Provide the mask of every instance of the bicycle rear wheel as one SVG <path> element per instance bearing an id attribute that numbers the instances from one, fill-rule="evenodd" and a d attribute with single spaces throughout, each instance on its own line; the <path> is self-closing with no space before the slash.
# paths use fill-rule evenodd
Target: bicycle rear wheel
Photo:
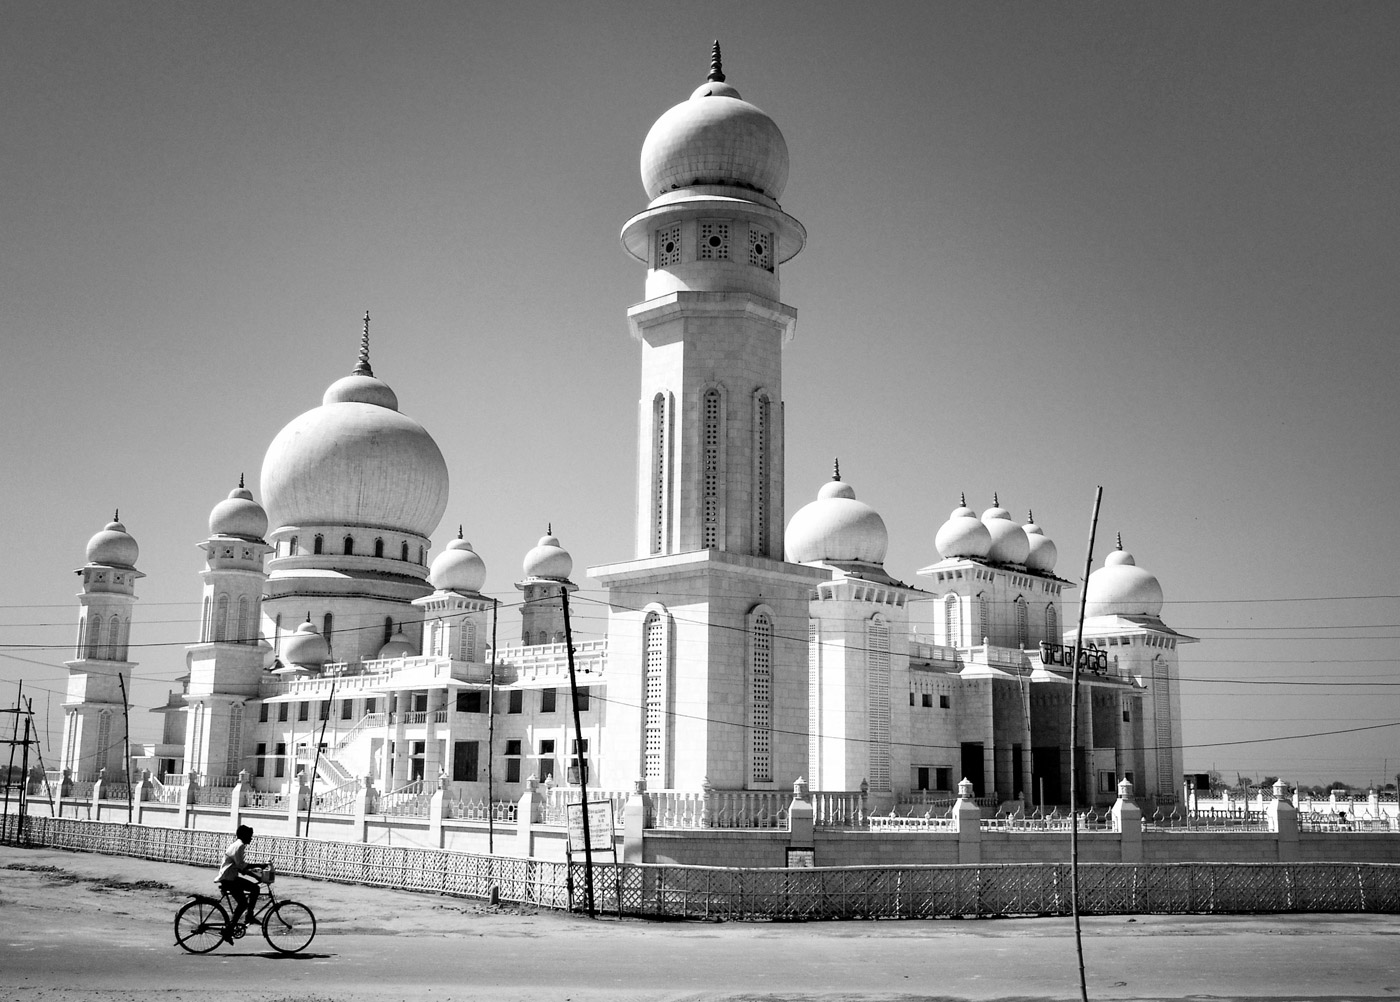
<path id="1" fill-rule="evenodd" d="M 268 943 L 277 951 L 284 954 L 294 954 L 306 948 L 314 937 L 316 929 L 315 917 L 310 908 L 296 901 L 285 900 L 278 903 L 267 912 L 263 920 L 263 934 Z"/>
<path id="2" fill-rule="evenodd" d="M 220 904 L 210 898 L 196 897 L 178 909 L 175 919 L 176 943 L 188 952 L 199 954 L 210 952 L 223 941 L 223 934 L 228 921 L 228 916 Z"/>

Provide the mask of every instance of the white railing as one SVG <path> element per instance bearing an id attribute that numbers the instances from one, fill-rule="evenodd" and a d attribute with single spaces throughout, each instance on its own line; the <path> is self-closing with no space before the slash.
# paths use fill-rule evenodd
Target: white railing
<path id="1" fill-rule="evenodd" d="M 1269 831 L 1268 815 L 1263 811 L 1246 810 L 1242 808 L 1227 810 L 1207 809 L 1188 812 L 1178 807 L 1169 811 L 1159 808 L 1151 817 L 1143 816 L 1143 827 L 1164 830 L 1210 832 L 1235 831 Z"/>
<path id="2" fill-rule="evenodd" d="M 568 646 L 562 642 L 536 645 L 512 645 L 499 648 L 497 655 L 498 681 L 502 680 L 500 669 L 513 670 L 515 681 L 566 681 L 568 676 Z M 605 673 L 607 654 L 607 639 L 576 641 L 574 645 L 574 661 L 576 673 L 585 677 L 579 683 L 584 684 L 589 676 L 599 678 Z"/>
<path id="3" fill-rule="evenodd" d="M 317 790 L 312 801 L 312 809 L 325 813 L 352 813 L 360 790 L 360 784 L 358 780 L 350 778 L 323 792 Z"/>
<path id="4" fill-rule="evenodd" d="M 514 801 L 496 801 L 488 806 L 485 799 L 468 799 L 459 796 L 451 798 L 444 797 L 443 806 L 443 817 L 462 820 L 486 821 L 490 819 L 502 822 L 515 823 L 518 818 L 518 803 Z"/>
<path id="5" fill-rule="evenodd" d="M 343 735 L 339 738 L 334 746 L 334 752 L 343 751 L 351 742 L 368 728 L 383 727 L 385 722 L 385 714 L 381 712 L 372 712 L 364 715 Z"/>
<path id="6" fill-rule="evenodd" d="M 416 817 L 428 817 L 432 791 L 427 788 L 423 779 L 413 781 L 387 793 L 380 798 L 376 813 L 393 816 Z"/>
<path id="7" fill-rule="evenodd" d="M 866 797 L 859 791 L 811 791 L 810 798 L 816 827 L 845 828 L 864 828 L 868 818 L 866 812 Z"/>
<path id="8" fill-rule="evenodd" d="M 945 817 L 923 816 L 901 816 L 892 814 L 887 816 L 870 816 L 869 821 L 869 830 L 873 832 L 912 831 L 957 831 L 957 821 L 950 816 Z"/>
<path id="9" fill-rule="evenodd" d="M 538 812 L 540 823 L 563 826 L 567 824 L 567 804 L 580 802 L 580 789 L 576 786 L 550 784 L 544 788 L 544 796 Z M 620 822 L 628 795 L 626 792 L 598 790 L 590 787 L 588 791 L 589 802 L 610 801 L 613 806 L 615 822 Z"/>
<path id="10" fill-rule="evenodd" d="M 652 828 L 671 829 L 704 828 L 708 819 L 704 793 L 686 793 L 678 791 L 646 791 L 643 795 L 647 802 L 647 808 Z"/>
<path id="11" fill-rule="evenodd" d="M 278 809 L 285 808 L 287 799 L 285 793 L 251 790 L 246 794 L 244 806 L 257 809 Z"/>

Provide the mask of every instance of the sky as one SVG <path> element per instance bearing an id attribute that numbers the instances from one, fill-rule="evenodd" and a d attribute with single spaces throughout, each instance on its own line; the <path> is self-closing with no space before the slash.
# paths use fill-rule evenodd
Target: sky
<path id="1" fill-rule="evenodd" d="M 1019 517 L 1030 511 L 1059 547 L 1058 575 L 1082 580 L 1096 485 L 1104 487 L 1094 566 L 1116 539 L 1162 582 L 1165 623 L 1202 641 L 1180 649 L 1186 770 L 1371 785 L 1400 773 L 1400 476 L 1397 472 L 1400 170 L 1400 6 L 1393 3 L 520 3 L 8 3 L 0 48 L 0 505 L 7 559 L 0 580 L 0 703 L 11 704 L 21 678 L 55 750 L 85 543 L 117 510 L 142 549 L 133 645 L 135 706 L 163 704 L 196 633 L 207 513 L 244 475 L 255 486 L 268 442 L 354 365 L 364 311 L 372 313 L 372 365 L 444 451 L 452 489 L 434 553 L 462 526 L 489 568 L 486 592 L 514 602 L 523 556 L 550 524 L 573 555 L 583 600 L 605 597 L 584 568 L 632 557 L 640 349 L 627 333 L 624 310 L 643 297 L 644 270 L 619 247 L 620 226 L 646 205 L 637 158 L 650 124 L 705 80 L 712 39 L 721 40 L 729 82 L 778 122 L 792 155 L 783 207 L 808 228 L 808 247 L 782 269 L 783 298 L 800 316 L 785 359 L 787 515 L 814 497 L 838 456 L 844 478 L 890 529 L 887 570 L 913 584 L 960 492 L 980 512 L 997 497 Z M 584 636 L 602 629 L 604 607 L 581 600 L 575 623 Z M 133 740 L 153 739 L 157 716 L 134 713 Z"/>

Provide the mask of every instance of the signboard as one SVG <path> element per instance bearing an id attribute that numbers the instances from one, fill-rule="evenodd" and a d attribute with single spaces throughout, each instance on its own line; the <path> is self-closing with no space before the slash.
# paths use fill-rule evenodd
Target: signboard
<path id="1" fill-rule="evenodd" d="M 815 848 L 788 847 L 786 851 L 786 860 L 787 868 L 815 868 Z"/>
<path id="2" fill-rule="evenodd" d="M 613 806 L 611 800 L 597 800 L 588 802 L 589 848 L 594 851 L 614 851 Z M 584 837 L 583 808 L 581 803 L 570 803 L 566 805 L 569 850 L 582 853 L 585 847 Z"/>
<path id="3" fill-rule="evenodd" d="M 1068 667 L 1073 667 L 1074 657 L 1074 647 L 1070 645 L 1051 644 L 1043 642 L 1039 644 L 1041 664 Z M 1106 674 L 1108 670 L 1108 656 L 1107 651 L 1093 645 L 1084 645 L 1079 650 L 1079 670 L 1102 674 Z"/>

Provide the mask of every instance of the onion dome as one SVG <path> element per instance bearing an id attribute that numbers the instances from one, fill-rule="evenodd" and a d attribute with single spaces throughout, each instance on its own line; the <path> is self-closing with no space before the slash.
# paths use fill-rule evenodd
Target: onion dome
<path id="1" fill-rule="evenodd" d="M 991 534 L 977 517 L 974 511 L 966 506 L 965 496 L 961 496 L 959 507 L 953 510 L 948 519 L 939 529 L 935 537 L 935 547 L 943 559 L 963 558 L 985 559 L 991 546 Z"/>
<path id="2" fill-rule="evenodd" d="M 263 658 L 263 666 L 264 670 L 268 670 L 272 668 L 277 661 L 277 657 L 275 649 L 273 645 L 265 636 L 261 636 L 258 642 L 257 646 Z"/>
<path id="3" fill-rule="evenodd" d="M 833 478 L 819 489 L 816 499 L 799 509 L 788 523 L 785 536 L 785 548 L 788 560 L 801 563 L 862 563 L 880 566 L 886 554 L 889 534 L 882 518 L 871 506 L 857 500 L 851 486 L 841 481 L 838 462 L 835 466 Z"/>
<path id="4" fill-rule="evenodd" d="M 1028 522 L 1021 528 L 1028 538 L 1029 552 L 1025 561 L 1026 569 L 1039 573 L 1048 574 L 1052 573 L 1057 559 L 1057 547 L 1049 537 L 1045 536 L 1042 529 L 1035 523 L 1032 511 L 1028 513 Z"/>
<path id="5" fill-rule="evenodd" d="M 245 486 L 241 475 L 239 486 L 213 508 L 209 517 L 209 529 L 212 536 L 231 536 L 257 540 L 263 539 L 268 529 L 268 520 L 265 510 L 254 500 L 251 492 Z"/>
<path id="6" fill-rule="evenodd" d="M 322 405 L 295 418 L 281 430 L 270 445 L 262 466 L 261 491 L 273 526 L 329 524 L 376 526 L 427 536 L 433 532 L 445 511 L 448 488 L 447 467 L 438 446 L 422 425 L 397 411 L 397 399 L 390 388 L 374 377 L 368 361 L 368 313 L 359 361 L 352 375 L 336 382 L 325 392 Z"/>
<path id="7" fill-rule="evenodd" d="M 383 660 L 416 656 L 419 652 L 418 647 L 400 630 L 395 631 L 390 638 L 380 649 L 377 656 Z"/>
<path id="8" fill-rule="evenodd" d="M 710 75 L 688 100 L 663 113 L 650 130 L 641 150 L 641 177 L 649 199 L 672 190 L 711 185 L 736 187 L 757 192 L 778 201 L 786 184 L 790 165 L 786 142 L 773 120 L 757 107 L 742 100 L 737 90 L 724 81 L 718 41 L 714 43 Z"/>
<path id="9" fill-rule="evenodd" d="M 1029 553 L 1029 543 L 1027 535 L 1014 520 L 1007 509 L 1001 507 L 994 493 L 994 505 L 983 513 L 982 520 L 991 536 L 991 545 L 988 552 L 988 559 L 996 563 L 1024 565 Z"/>
<path id="10" fill-rule="evenodd" d="M 281 650 L 282 660 L 287 664 L 305 668 L 321 668 L 330 658 L 329 646 L 323 635 L 314 627 L 309 618 L 291 634 L 283 640 Z"/>
<path id="11" fill-rule="evenodd" d="M 523 563 L 523 570 L 526 578 L 542 578 L 563 581 L 568 579 L 572 571 L 572 557 L 560 544 L 558 538 L 552 534 L 552 525 L 545 536 L 541 537 L 537 545 L 526 554 Z"/>
<path id="12" fill-rule="evenodd" d="M 91 537 L 86 548 L 87 563 L 125 567 L 134 567 L 139 555 L 139 548 L 137 543 L 119 520 L 119 512 L 115 512 L 113 521 L 107 523 L 103 529 Z"/>
<path id="13" fill-rule="evenodd" d="M 428 577 L 429 582 L 439 591 L 449 591 L 463 593 L 478 593 L 485 582 L 486 570 L 483 559 L 473 551 L 471 544 L 462 537 L 462 530 L 459 525 L 458 534 L 432 562 Z"/>
<path id="14" fill-rule="evenodd" d="M 1085 617 L 1115 615 L 1159 618 L 1163 602 L 1163 593 L 1158 578 L 1136 565 L 1132 555 L 1123 550 L 1120 534 L 1117 549 L 1108 555 L 1103 566 L 1090 574 L 1086 587 L 1085 600 Z"/>

